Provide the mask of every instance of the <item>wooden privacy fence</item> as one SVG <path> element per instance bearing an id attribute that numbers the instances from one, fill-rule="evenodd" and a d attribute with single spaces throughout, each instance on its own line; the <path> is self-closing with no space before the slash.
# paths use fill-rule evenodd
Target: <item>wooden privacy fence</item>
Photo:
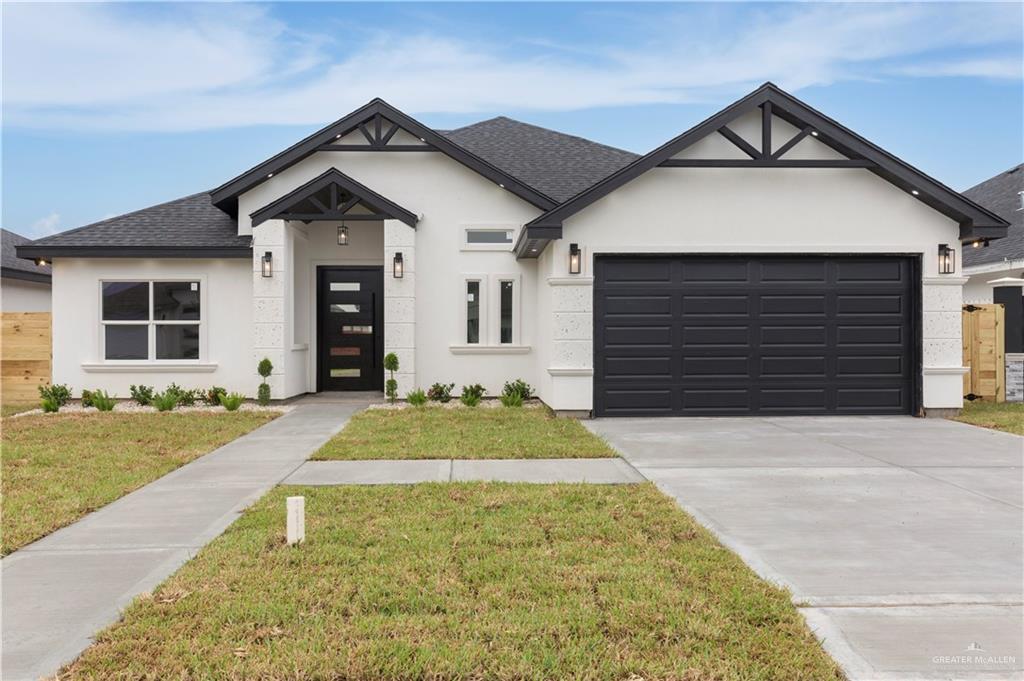
<path id="1" fill-rule="evenodd" d="M 51 314 L 43 312 L 3 312 L 0 333 L 0 394 L 5 405 L 38 401 L 38 386 L 49 383 L 51 379 Z"/>
<path id="2" fill-rule="evenodd" d="M 986 401 L 1001 402 L 1005 401 L 1005 369 L 1004 306 L 1000 304 L 986 304 L 982 305 L 965 305 L 962 309 L 962 322 L 963 364 L 970 369 L 964 376 L 964 397 L 969 400 L 982 399 Z"/>

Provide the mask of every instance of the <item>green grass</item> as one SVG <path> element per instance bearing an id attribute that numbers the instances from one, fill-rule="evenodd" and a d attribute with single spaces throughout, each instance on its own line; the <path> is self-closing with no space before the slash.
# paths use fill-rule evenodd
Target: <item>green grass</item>
<path id="1" fill-rule="evenodd" d="M 39 407 L 38 401 L 37 403 L 10 403 L 12 404 L 5 403 L 0 406 L 0 417 L 6 417 L 34 409 Z"/>
<path id="2" fill-rule="evenodd" d="M 577 420 L 555 418 L 548 408 L 460 408 L 452 409 L 431 406 L 421 408 L 368 410 L 354 416 L 343 430 L 312 456 L 314 460 L 411 459 L 599 458 L 617 456 L 607 444 L 584 428 Z"/>
<path id="3" fill-rule="evenodd" d="M 653 486 L 529 485 L 471 483 L 373 487 L 277 488 L 152 594 L 131 604 L 121 622 L 103 632 L 61 679 L 344 679 L 348 680 L 449 679 L 717 680 L 822 680 L 843 678 L 832 660 L 823 651 L 784 592 L 764 582 Z M 306 496 L 307 542 L 298 548 L 284 545 L 285 496 Z"/>
<path id="4" fill-rule="evenodd" d="M 2 540 L 0 552 L 4 555 L 61 527 L 274 418 L 273 412 L 229 414 L 166 414 L 127 413 L 35 415 L 3 420 L 2 427 Z"/>
<path id="5" fill-rule="evenodd" d="M 977 401 L 965 403 L 961 413 L 957 420 L 970 424 L 1017 434 L 1024 435 L 1024 403 L 989 403 Z"/>

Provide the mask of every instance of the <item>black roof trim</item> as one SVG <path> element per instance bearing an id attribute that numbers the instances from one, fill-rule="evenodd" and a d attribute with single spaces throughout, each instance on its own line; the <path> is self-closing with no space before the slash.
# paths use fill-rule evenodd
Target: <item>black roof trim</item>
<path id="1" fill-rule="evenodd" d="M 335 168 L 331 168 L 312 180 L 250 214 L 253 228 L 269 219 L 275 219 L 283 213 L 287 213 L 289 208 L 322 190 L 333 185 L 341 188 L 359 200 L 360 203 L 385 217 L 399 220 L 408 225 L 415 228 L 418 216 L 341 172 Z M 347 218 L 336 210 L 337 206 L 330 206 L 331 212 L 320 219 L 333 220 L 342 220 Z"/>
<path id="2" fill-rule="evenodd" d="M 21 258 L 35 258 L 40 257 L 48 259 L 59 257 L 90 258 L 135 258 L 142 257 L 167 258 L 252 258 L 252 247 L 138 247 L 96 246 L 41 246 L 29 244 L 17 247 L 17 255 Z"/>
<path id="3" fill-rule="evenodd" d="M 48 273 L 36 272 L 30 272 L 23 270 L 7 267 L 0 267 L 0 278 L 9 279 L 15 279 L 34 282 L 50 284 L 52 281 L 52 275 Z"/>
<path id="4" fill-rule="evenodd" d="M 218 207 L 233 215 L 237 213 L 237 196 L 268 178 L 269 174 L 279 172 L 316 152 L 320 146 L 331 142 L 339 135 L 344 136 L 375 116 L 381 115 L 422 140 L 429 145 L 499 185 L 525 201 L 543 210 L 549 210 L 557 205 L 556 201 L 522 182 L 398 110 L 380 98 L 376 98 L 360 108 L 224 184 L 211 192 L 213 202 Z"/>
<path id="5" fill-rule="evenodd" d="M 870 142 L 769 82 L 682 134 L 643 156 L 562 204 L 528 223 L 524 229 L 531 232 L 540 228 L 560 228 L 564 220 L 666 160 L 741 115 L 766 103 L 770 103 L 773 113 L 801 128 L 810 125 L 821 134 L 817 138 L 845 155 L 870 161 L 876 165 L 867 169 L 906 191 L 917 190 L 921 201 L 958 222 L 961 226 L 960 239 L 995 238 L 1005 235 L 1008 223 L 1000 217 Z"/>

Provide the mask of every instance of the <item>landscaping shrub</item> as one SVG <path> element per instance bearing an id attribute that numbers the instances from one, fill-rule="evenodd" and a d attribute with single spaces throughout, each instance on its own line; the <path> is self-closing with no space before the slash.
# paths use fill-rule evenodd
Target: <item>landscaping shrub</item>
<path id="1" fill-rule="evenodd" d="M 91 404 L 101 412 L 108 412 L 113 410 L 116 403 L 116 400 L 105 392 L 106 391 L 98 390 L 91 394 Z"/>
<path id="2" fill-rule="evenodd" d="M 406 397 L 408 403 L 416 407 L 421 407 L 427 403 L 427 394 L 421 389 L 417 389 L 408 393 Z"/>
<path id="3" fill-rule="evenodd" d="M 272 362 L 266 357 L 259 362 L 257 370 L 263 380 L 258 388 L 258 403 L 263 406 L 269 405 L 271 394 L 270 386 L 265 380 L 271 375 L 273 368 Z"/>
<path id="4" fill-rule="evenodd" d="M 452 398 L 451 394 L 455 384 L 453 383 L 446 384 L 438 383 L 434 383 L 427 392 L 427 396 L 431 401 L 435 401 L 443 403 L 449 402 Z"/>
<path id="5" fill-rule="evenodd" d="M 130 396 L 135 402 L 141 406 L 147 406 L 151 404 L 154 396 L 154 389 L 152 386 L 140 385 L 136 386 L 134 384 L 130 386 Z"/>
<path id="6" fill-rule="evenodd" d="M 93 406 L 93 391 L 87 389 L 83 389 L 81 397 L 81 404 L 83 408 Z"/>
<path id="7" fill-rule="evenodd" d="M 202 398 L 205 403 L 210 406 L 218 406 L 221 404 L 220 397 L 227 394 L 227 390 L 222 387 L 214 386 L 204 392 Z"/>
<path id="8" fill-rule="evenodd" d="M 43 401 L 49 401 L 56 405 L 57 409 L 51 411 L 55 411 L 69 402 L 71 398 L 71 390 L 66 384 L 54 384 L 53 385 L 39 386 L 38 388 L 40 396 Z"/>
<path id="9" fill-rule="evenodd" d="M 41 402 L 41 406 L 44 412 L 50 413 L 54 412 L 58 412 L 60 407 L 61 406 L 59 402 L 51 397 L 42 397 Z"/>
<path id="10" fill-rule="evenodd" d="M 178 404 L 178 394 L 169 389 L 163 392 L 154 394 L 151 399 L 151 403 L 157 410 L 161 412 L 173 410 Z"/>
<path id="11" fill-rule="evenodd" d="M 508 394 L 504 393 L 499 397 L 502 405 L 506 407 L 522 407 L 523 403 L 523 399 L 522 395 L 513 392 Z"/>
<path id="12" fill-rule="evenodd" d="M 481 384 L 473 384 L 471 385 L 462 387 L 462 391 L 460 396 L 460 400 L 465 406 L 472 407 L 477 407 L 486 391 Z"/>
<path id="13" fill-rule="evenodd" d="M 245 400 L 245 396 L 236 392 L 220 396 L 220 404 L 228 411 L 236 411 Z"/>
<path id="14" fill-rule="evenodd" d="M 396 353 L 388 353 L 384 358 L 383 363 L 384 367 L 390 374 L 390 378 L 386 381 L 385 392 L 389 402 L 394 403 L 397 398 L 397 394 L 398 386 L 397 382 L 394 378 L 394 374 L 399 368 L 399 361 Z"/>
<path id="15" fill-rule="evenodd" d="M 196 389 L 187 390 L 182 388 L 175 383 L 171 383 L 168 387 L 165 392 L 174 394 L 177 398 L 177 405 L 182 406 L 193 406 L 195 402 L 200 396 L 200 391 Z"/>
<path id="16" fill-rule="evenodd" d="M 514 379 L 516 380 L 504 383 L 502 394 L 504 396 L 520 396 L 520 404 L 532 397 L 534 392 L 532 386 L 521 379 Z"/>

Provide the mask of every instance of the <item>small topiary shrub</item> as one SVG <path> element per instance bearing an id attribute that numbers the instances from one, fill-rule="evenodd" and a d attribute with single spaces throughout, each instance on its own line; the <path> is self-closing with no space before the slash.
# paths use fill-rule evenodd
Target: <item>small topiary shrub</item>
<path id="1" fill-rule="evenodd" d="M 434 383 L 427 392 L 427 396 L 431 401 L 435 401 L 443 403 L 449 402 L 452 398 L 451 394 L 454 387 L 454 383 L 445 384 L 439 383 Z"/>
<path id="2" fill-rule="evenodd" d="M 522 407 L 523 403 L 523 397 L 517 393 L 511 393 L 507 394 L 503 393 L 499 398 L 501 403 L 505 407 Z"/>
<path id="3" fill-rule="evenodd" d="M 415 407 L 421 407 L 427 403 L 427 394 L 421 389 L 417 389 L 410 392 L 406 395 L 406 401 Z"/>
<path id="4" fill-rule="evenodd" d="M 71 398 L 71 390 L 66 384 L 54 384 L 53 385 L 39 386 L 38 388 L 41 400 L 47 400 L 56 405 L 57 409 L 52 409 L 55 411 L 69 402 Z"/>
<path id="5" fill-rule="evenodd" d="M 265 406 L 269 405 L 271 394 L 270 386 L 265 380 L 271 375 L 273 368 L 272 362 L 266 356 L 258 363 L 257 371 L 263 380 L 258 389 L 258 402 L 261 406 Z"/>
<path id="6" fill-rule="evenodd" d="M 228 411 L 236 411 L 241 406 L 245 399 L 244 395 L 236 392 L 220 396 L 220 404 Z"/>
<path id="7" fill-rule="evenodd" d="M 516 396 L 520 397 L 520 407 L 522 402 L 531 398 L 534 392 L 531 386 L 521 379 L 515 379 L 514 381 L 506 382 L 503 387 L 502 396 Z"/>
<path id="8" fill-rule="evenodd" d="M 81 404 L 83 408 L 89 407 L 93 406 L 93 391 L 87 389 L 83 389 L 81 396 Z"/>
<path id="9" fill-rule="evenodd" d="M 465 406 L 472 407 L 477 407 L 486 391 L 481 384 L 473 384 L 471 385 L 462 387 L 462 391 L 460 396 L 460 400 Z"/>
<path id="10" fill-rule="evenodd" d="M 227 390 L 222 387 L 214 386 L 204 392 L 202 398 L 205 404 L 212 406 L 218 406 L 221 404 L 220 397 L 227 394 Z"/>
<path id="11" fill-rule="evenodd" d="M 393 403 L 397 400 L 398 384 L 394 377 L 394 373 L 399 370 L 399 359 L 395 353 L 389 353 L 384 357 L 383 364 L 384 368 L 391 374 L 385 385 L 385 392 L 389 402 Z"/>
<path id="12" fill-rule="evenodd" d="M 113 410 L 117 401 L 105 392 L 106 391 L 98 390 L 91 394 L 91 404 L 101 412 L 108 412 Z"/>
<path id="13" fill-rule="evenodd" d="M 161 412 L 173 410 L 178 404 L 178 394 L 169 389 L 163 392 L 154 394 L 152 398 L 151 403 L 157 410 Z"/>
<path id="14" fill-rule="evenodd" d="M 141 406 L 147 406 L 151 404 L 154 396 L 154 389 L 152 386 L 140 385 L 136 386 L 134 384 L 130 386 L 130 395 L 132 399 Z"/>

